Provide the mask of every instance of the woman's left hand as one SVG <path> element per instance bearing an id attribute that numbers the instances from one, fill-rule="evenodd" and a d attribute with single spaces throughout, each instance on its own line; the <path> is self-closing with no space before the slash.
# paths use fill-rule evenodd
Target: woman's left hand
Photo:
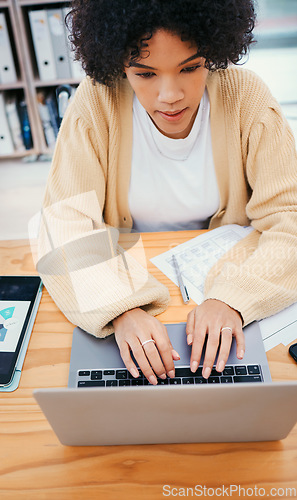
<path id="1" fill-rule="evenodd" d="M 242 321 L 240 313 L 230 307 L 222 301 L 214 299 L 208 299 L 200 305 L 196 307 L 188 314 L 186 330 L 188 345 L 192 345 L 191 359 L 190 364 L 192 372 L 196 372 L 199 365 L 202 351 L 207 333 L 208 335 L 202 374 L 204 378 L 208 378 L 211 372 L 217 353 L 218 351 L 218 357 L 216 365 L 216 369 L 219 373 L 223 371 L 229 355 L 233 336 L 236 338 L 238 359 L 243 359 L 245 348 L 245 341 L 242 329 Z"/>

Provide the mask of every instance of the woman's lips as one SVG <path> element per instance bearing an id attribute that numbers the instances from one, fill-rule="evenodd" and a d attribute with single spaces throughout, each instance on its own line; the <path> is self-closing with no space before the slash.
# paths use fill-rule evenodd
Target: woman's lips
<path id="1" fill-rule="evenodd" d="M 166 112 L 158 111 L 161 117 L 168 121 L 172 122 L 177 121 L 181 119 L 185 113 L 187 108 L 182 109 L 184 110 L 180 110 L 173 112 Z"/>

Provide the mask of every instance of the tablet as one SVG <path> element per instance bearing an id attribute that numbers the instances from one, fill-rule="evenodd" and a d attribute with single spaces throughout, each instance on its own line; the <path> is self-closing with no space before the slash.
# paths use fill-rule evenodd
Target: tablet
<path id="1" fill-rule="evenodd" d="M 12 380 L 17 362 L 30 320 L 35 303 L 40 294 L 42 286 L 41 279 L 37 276 L 0 276 L 0 386 L 6 386 L 10 384 Z"/>

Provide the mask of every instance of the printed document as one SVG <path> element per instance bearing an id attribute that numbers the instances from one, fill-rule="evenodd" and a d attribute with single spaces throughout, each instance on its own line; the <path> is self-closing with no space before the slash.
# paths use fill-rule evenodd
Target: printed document
<path id="1" fill-rule="evenodd" d="M 163 253 L 151 259 L 151 262 L 157 267 L 170 279 L 178 286 L 178 282 L 176 272 L 172 260 L 173 253 L 177 260 L 183 280 L 188 292 L 190 298 L 198 304 L 202 303 L 204 296 L 204 285 L 207 274 L 213 265 L 230 249 L 239 241 L 253 231 L 253 227 L 244 227 L 234 224 L 220 227 L 202 234 Z M 280 343 L 287 345 L 297 338 L 297 303 L 277 314 L 259 321 L 259 323 L 266 352 Z"/>
<path id="2" fill-rule="evenodd" d="M 254 230 L 250 227 L 244 227 L 234 224 L 220 227 L 208 232 L 202 234 L 184 243 L 179 245 L 160 255 L 151 259 L 151 261 L 158 268 L 178 286 L 177 276 L 173 264 L 172 259 L 173 253 L 178 263 L 183 280 L 187 288 L 190 297 L 199 305 L 203 300 L 203 295 L 205 279 L 212 266 L 233 246 L 244 237 Z"/>

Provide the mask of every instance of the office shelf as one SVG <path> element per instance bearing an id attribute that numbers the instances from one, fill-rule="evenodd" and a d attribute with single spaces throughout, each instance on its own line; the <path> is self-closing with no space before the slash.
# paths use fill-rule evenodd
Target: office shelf
<path id="1" fill-rule="evenodd" d="M 11 95 L 15 91 L 16 95 L 22 95 L 27 105 L 28 115 L 31 129 L 32 141 L 33 145 L 30 150 L 26 150 L 21 153 L 16 151 L 8 156 L 1 155 L 0 150 L 0 160 L 6 158 L 16 158 L 29 155 L 38 155 L 51 153 L 53 149 L 48 147 L 39 111 L 37 95 L 42 89 L 53 92 L 60 85 L 70 85 L 75 87 L 80 83 L 81 78 L 42 80 L 39 76 L 28 13 L 31 9 L 36 10 L 40 9 L 59 8 L 70 6 L 70 2 L 58 0 L 54 2 L 39 0 L 0 0 L 0 12 L 4 12 L 9 26 L 9 34 L 17 75 L 17 81 L 10 83 L 4 83 L 0 81 L 0 93 Z"/>

